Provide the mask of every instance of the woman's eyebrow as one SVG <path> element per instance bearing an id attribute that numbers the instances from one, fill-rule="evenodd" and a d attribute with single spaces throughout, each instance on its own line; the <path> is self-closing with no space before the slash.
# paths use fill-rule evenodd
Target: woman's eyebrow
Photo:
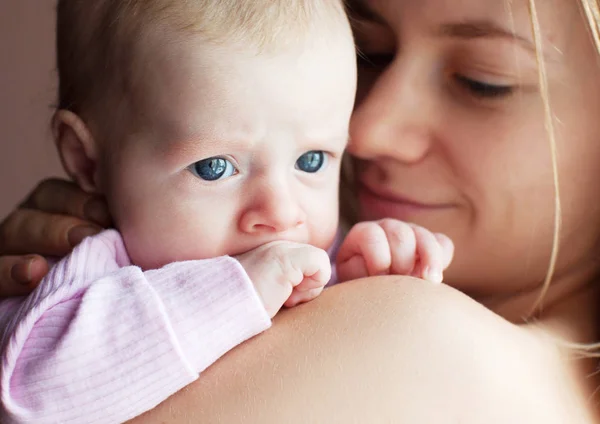
<path id="1" fill-rule="evenodd" d="M 491 21 L 483 20 L 476 20 L 461 22 L 444 24 L 440 26 L 438 31 L 436 31 L 439 36 L 466 39 L 489 38 L 503 38 L 518 42 L 521 46 L 535 54 L 536 50 L 535 44 L 530 40 L 504 28 Z"/>
<path id="2" fill-rule="evenodd" d="M 373 22 L 381 24 L 386 24 L 386 22 L 381 15 L 380 15 L 372 9 L 362 0 L 355 0 L 346 2 L 346 7 L 351 17 Z"/>

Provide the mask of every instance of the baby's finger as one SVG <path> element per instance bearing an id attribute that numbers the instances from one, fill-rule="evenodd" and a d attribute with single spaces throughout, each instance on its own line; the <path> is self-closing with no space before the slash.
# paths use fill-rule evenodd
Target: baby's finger
<path id="1" fill-rule="evenodd" d="M 311 288 L 321 287 L 327 284 L 331 278 L 331 263 L 328 254 L 324 250 L 308 245 L 298 245 L 298 247 L 290 250 L 288 254 L 288 258 L 291 262 L 291 266 L 303 276 L 302 280 L 298 281 L 292 282 L 296 287 L 299 286 L 304 290 Z"/>
<path id="2" fill-rule="evenodd" d="M 390 274 L 399 275 L 410 275 L 415 266 L 417 258 L 417 243 L 415 233 L 412 227 L 408 224 L 401 221 L 390 219 L 385 219 L 379 222 L 385 233 L 389 244 L 391 255 L 391 259 Z"/>
<path id="3" fill-rule="evenodd" d="M 363 256 L 369 275 L 374 275 L 387 274 L 391 265 L 391 256 L 390 249 L 386 234 L 379 224 L 374 222 L 366 222 L 357 224 L 353 227 L 340 249 L 337 259 L 337 263 L 343 263 L 355 256 Z"/>
<path id="4" fill-rule="evenodd" d="M 443 260 L 442 265 L 444 270 L 451 264 L 454 254 L 454 248 L 455 250 L 454 244 L 451 239 L 447 236 L 443 234 L 439 233 L 435 233 L 434 235 L 440 245 L 442 249 L 443 256 Z"/>
<path id="5" fill-rule="evenodd" d="M 422 272 L 421 278 L 428 280 L 435 283 L 441 283 L 443 279 L 443 264 L 444 260 L 442 248 L 434 235 L 429 231 L 424 228 L 411 224 L 415 234 L 417 246 L 417 252 Z"/>
<path id="6" fill-rule="evenodd" d="M 74 183 L 70 181 L 59 179 L 47 179 L 40 183 L 23 203 L 21 207 L 29 209 L 34 209 L 53 214 L 66 215 L 95 223 L 103 227 L 107 227 L 111 224 L 111 220 L 105 200 L 99 196 L 84 192 Z"/>
<path id="7" fill-rule="evenodd" d="M 320 295 L 323 291 L 323 287 L 312 289 L 305 291 L 299 291 L 295 289 L 293 291 L 289 298 L 288 298 L 284 304 L 285 307 L 293 307 L 299 305 L 297 304 L 305 303 L 314 299 Z"/>
<path id="8" fill-rule="evenodd" d="M 310 291 L 310 290 L 323 288 L 329 281 L 331 277 L 331 271 L 327 272 L 323 271 L 318 274 L 317 278 L 313 277 L 305 277 L 302 282 L 295 286 L 294 289 L 295 291 L 304 292 Z M 329 263 L 329 270 L 331 270 L 331 266 Z M 325 277 L 329 274 L 329 278 Z"/>
<path id="9" fill-rule="evenodd" d="M 420 261 L 416 261 L 415 266 L 410 274 L 410 276 L 423 279 L 423 270 Z"/>
<path id="10" fill-rule="evenodd" d="M 339 282 L 344 282 L 354 280 L 361 278 L 368 277 L 369 275 L 366 263 L 363 256 L 355 256 L 342 263 L 337 263 L 337 276 Z"/>

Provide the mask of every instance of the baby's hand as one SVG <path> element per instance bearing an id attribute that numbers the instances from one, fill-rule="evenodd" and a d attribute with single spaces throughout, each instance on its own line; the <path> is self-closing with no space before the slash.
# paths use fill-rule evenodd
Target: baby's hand
<path id="1" fill-rule="evenodd" d="M 292 307 L 311 300 L 317 297 L 331 278 L 331 264 L 327 253 L 323 250 L 310 245 L 279 241 L 266 244 L 236 257 L 246 271 L 254 285 L 270 317 L 275 316 L 282 306 Z"/>
<path id="2" fill-rule="evenodd" d="M 337 270 L 339 282 L 370 276 L 381 275 L 408 275 L 429 280 L 435 283 L 442 282 L 443 272 L 451 263 L 454 251 L 454 245 L 448 237 L 442 234 L 434 234 L 424 228 L 393 219 L 385 219 L 374 222 L 363 222 L 355 225 L 351 230 L 340 248 L 337 259 Z"/>

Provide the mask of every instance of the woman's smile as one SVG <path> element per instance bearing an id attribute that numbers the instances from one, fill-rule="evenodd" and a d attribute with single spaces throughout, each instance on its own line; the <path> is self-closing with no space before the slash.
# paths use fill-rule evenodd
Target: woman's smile
<path id="1" fill-rule="evenodd" d="M 443 213 L 455 208 L 455 204 L 445 202 L 425 201 L 420 199 L 416 199 L 404 194 L 392 192 L 369 184 L 361 181 L 357 185 L 358 199 L 360 206 L 362 218 L 369 219 L 376 219 L 388 217 L 409 221 L 414 221 L 418 217 L 426 215 Z"/>

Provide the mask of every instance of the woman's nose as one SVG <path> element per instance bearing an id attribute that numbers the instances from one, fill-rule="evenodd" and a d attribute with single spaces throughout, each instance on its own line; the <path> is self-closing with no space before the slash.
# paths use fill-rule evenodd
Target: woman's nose
<path id="1" fill-rule="evenodd" d="M 248 234 L 275 233 L 282 233 L 299 227 L 304 225 L 306 219 L 298 200 L 288 187 L 283 184 L 273 184 L 257 188 L 255 192 L 250 196 L 250 202 L 248 207 L 244 211 L 240 219 L 239 226 L 241 231 Z"/>
<path id="2" fill-rule="evenodd" d="M 352 119 L 350 132 L 351 140 L 347 150 L 355 156 L 367 160 L 390 158 L 409 164 L 419 162 L 427 155 L 431 147 L 435 112 L 434 108 L 435 94 L 429 77 L 413 64 L 393 62 L 387 70 L 380 75 L 356 109 Z"/>

